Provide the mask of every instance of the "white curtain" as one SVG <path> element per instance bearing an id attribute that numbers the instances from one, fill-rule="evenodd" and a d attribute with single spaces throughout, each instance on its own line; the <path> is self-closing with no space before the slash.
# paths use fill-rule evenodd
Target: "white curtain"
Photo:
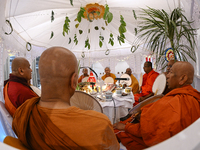
<path id="1" fill-rule="evenodd" d="M 37 77 L 36 64 L 36 60 L 35 58 L 32 62 L 32 84 L 37 87 L 38 87 Z"/>

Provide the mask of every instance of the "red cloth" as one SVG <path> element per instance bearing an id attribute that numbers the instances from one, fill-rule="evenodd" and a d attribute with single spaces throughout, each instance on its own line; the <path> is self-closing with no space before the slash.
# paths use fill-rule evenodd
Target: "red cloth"
<path id="1" fill-rule="evenodd" d="M 22 104 L 28 99 L 32 98 L 33 97 L 38 97 L 36 93 L 35 94 L 29 85 L 28 85 L 27 81 L 23 78 L 18 77 L 11 74 L 10 73 L 10 78 L 3 83 L 6 84 L 9 82 L 8 87 L 8 91 L 7 89 L 8 96 L 12 104 L 17 108 Z"/>
<path id="2" fill-rule="evenodd" d="M 147 95 L 151 93 L 152 93 L 152 87 L 155 80 L 159 74 L 160 73 L 158 73 L 153 70 L 148 73 L 149 74 L 145 73 L 143 76 L 143 81 L 141 89 L 141 93 L 135 94 L 134 95 L 135 101 L 134 105 L 138 104 L 139 103 L 138 99 L 139 101 L 139 98 Z"/>
<path id="3" fill-rule="evenodd" d="M 137 149 L 142 149 L 154 145 L 163 141 L 171 137 L 184 129 L 190 125 L 200 117 L 200 93 L 190 85 L 188 85 L 181 88 L 174 89 L 162 98 L 155 102 L 142 107 L 141 112 L 142 110 L 140 121 L 140 123 L 135 124 L 127 123 L 125 127 L 125 132 L 121 132 L 117 134 L 118 139 L 122 142 L 123 145 L 127 147 L 128 150 Z M 119 130 L 115 130 L 116 134 Z"/>

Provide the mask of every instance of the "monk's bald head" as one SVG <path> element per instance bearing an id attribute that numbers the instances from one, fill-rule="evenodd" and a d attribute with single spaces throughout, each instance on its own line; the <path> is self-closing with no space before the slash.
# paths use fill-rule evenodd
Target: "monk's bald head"
<path id="1" fill-rule="evenodd" d="M 13 59 L 12 64 L 12 72 L 18 71 L 18 68 L 22 67 L 23 68 L 28 64 L 29 64 L 28 60 L 23 57 L 15 57 L 17 58 Z"/>
<path id="2" fill-rule="evenodd" d="M 43 80 L 43 79 L 47 80 L 52 79 L 63 79 L 61 78 L 69 79 L 69 81 L 73 73 L 77 72 L 78 68 L 78 66 L 76 58 L 74 54 L 70 51 L 69 50 L 62 47 L 53 47 L 44 51 L 41 56 L 39 62 L 39 69 L 40 79 Z"/>
<path id="3" fill-rule="evenodd" d="M 170 70 L 170 72 L 167 76 L 167 81 L 169 88 L 173 89 L 176 88 L 181 87 L 185 85 L 189 85 L 192 84 L 194 75 L 194 69 L 192 65 L 188 62 L 184 62 L 180 61 L 175 63 L 174 64 Z"/>
<path id="4" fill-rule="evenodd" d="M 32 69 L 31 70 L 30 65 L 28 61 L 28 60 L 23 57 L 16 57 L 12 62 L 12 74 L 19 77 L 23 78 L 27 80 L 27 82 L 30 82 Z"/>

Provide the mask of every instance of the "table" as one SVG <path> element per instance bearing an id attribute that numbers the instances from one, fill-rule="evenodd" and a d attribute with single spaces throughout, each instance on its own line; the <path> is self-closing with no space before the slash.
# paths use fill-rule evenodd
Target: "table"
<path id="1" fill-rule="evenodd" d="M 103 113 L 110 119 L 111 123 L 113 123 L 113 124 L 120 121 L 120 118 L 126 116 L 128 113 L 129 109 L 133 107 L 133 103 L 135 102 L 134 97 L 135 96 L 131 93 L 130 95 L 124 96 L 119 96 L 114 93 L 113 96 L 113 98 L 114 102 L 109 100 L 110 101 L 106 101 L 104 98 L 103 101 L 99 101 L 99 102 L 101 105 L 103 109 Z M 115 102 L 115 107 L 114 105 Z"/>

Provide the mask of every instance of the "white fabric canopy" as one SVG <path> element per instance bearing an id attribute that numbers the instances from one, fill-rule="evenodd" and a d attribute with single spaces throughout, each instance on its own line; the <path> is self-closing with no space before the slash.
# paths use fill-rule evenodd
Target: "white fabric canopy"
<path id="1" fill-rule="evenodd" d="M 73 0 L 74 7 L 70 5 L 70 0 L 15 0 L 7 0 L 6 3 L 5 15 L 5 19 L 9 20 L 11 23 L 15 32 L 23 39 L 27 42 L 29 42 L 33 45 L 41 47 L 62 46 L 67 48 L 74 52 L 77 57 L 81 57 L 81 53 L 84 52 L 87 57 L 101 57 L 105 56 L 105 52 L 107 49 L 111 50 L 109 56 L 127 55 L 131 54 L 130 50 L 132 46 L 138 40 L 135 36 L 135 29 L 138 24 L 138 20 L 135 20 L 132 10 L 135 10 L 137 15 L 140 8 L 146 8 L 146 6 L 163 9 L 170 11 L 181 4 L 178 0 L 167 0 L 163 1 L 159 0 L 139 0 L 141 1 L 126 0 Z M 86 19 L 82 19 L 82 20 L 78 28 L 75 28 L 75 24 L 79 22 L 74 21 L 77 16 L 77 14 L 81 7 L 85 7 L 88 3 L 97 3 L 104 6 L 107 3 L 113 16 L 113 21 L 106 26 L 103 19 L 94 20 L 93 22 L 90 22 Z M 124 44 L 120 45 L 116 37 L 119 35 L 118 29 L 120 25 L 120 15 L 123 16 L 126 23 L 126 27 L 127 31 L 125 34 L 126 39 Z M 66 14 L 71 21 L 70 24 L 70 33 L 64 37 L 62 34 L 63 26 L 65 20 Z M 110 33 L 113 33 L 114 37 L 114 46 L 111 46 L 108 42 Z M 99 37 L 100 33 L 104 38 L 104 42 L 102 48 L 99 47 Z M 89 51 L 85 46 L 85 41 L 88 36 L 91 47 Z M 75 33 L 76 35 L 77 33 L 78 43 L 76 46 L 73 41 Z M 53 9 L 55 16 L 55 20 L 51 23 L 51 13 Z M 142 43 L 139 39 L 141 45 L 136 53 L 143 51 Z M 9 32 L 9 28 L 8 25 L 4 25 L 3 29 Z M 50 40 L 51 32 L 52 30 L 54 33 L 54 37 Z M 99 27 L 99 31 L 94 29 L 95 25 Z M 69 37 L 71 37 L 72 42 L 69 45 Z M 79 34 L 80 29 L 83 30 L 83 34 Z M 105 30 L 102 30 L 101 27 L 105 27 Z M 88 33 L 88 29 L 90 29 L 90 33 Z"/>

